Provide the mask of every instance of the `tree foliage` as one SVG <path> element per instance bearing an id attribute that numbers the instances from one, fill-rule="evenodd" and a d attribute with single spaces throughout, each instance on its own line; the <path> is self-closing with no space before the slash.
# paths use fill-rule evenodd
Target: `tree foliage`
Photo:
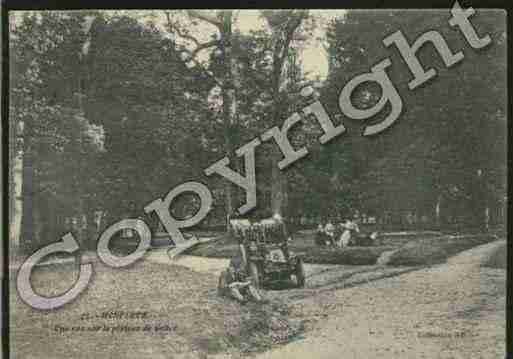
<path id="1" fill-rule="evenodd" d="M 23 156 L 25 236 L 51 242 L 75 220 L 97 229 L 97 211 L 104 217 L 101 227 L 122 216 L 139 216 L 146 204 L 182 182 L 201 177 L 204 168 L 227 154 L 235 170 L 241 171 L 243 159 L 235 157 L 234 150 L 272 126 L 281 125 L 287 117 L 307 104 L 299 93 L 304 86 L 313 84 L 302 71 L 300 51 L 318 27 L 315 17 L 303 10 L 263 11 L 259 14 L 266 27 L 242 33 L 235 27 L 236 11 L 203 12 L 193 11 L 149 12 L 137 17 L 126 12 L 83 11 L 79 12 L 28 12 L 13 19 L 10 46 L 10 85 L 11 157 Z M 472 20 L 479 33 L 491 35 L 492 45 L 479 51 L 471 49 L 460 33 L 448 26 L 446 12 L 409 12 L 407 17 L 402 10 L 371 12 L 353 10 L 329 24 L 326 34 L 330 70 L 317 96 L 326 107 L 334 123 L 342 121 L 348 131 L 324 146 L 317 142 L 322 130 L 312 121 L 304 120 L 288 134 L 294 147 L 308 146 L 308 157 L 280 173 L 276 169 L 277 153 L 274 141 L 265 142 L 257 148 L 258 212 L 268 212 L 278 195 L 286 217 L 323 216 L 336 213 L 348 217 L 355 209 L 378 216 L 388 211 L 411 211 L 432 216 L 441 198 L 448 212 L 463 211 L 496 202 L 504 196 L 506 165 L 505 29 L 493 12 L 480 11 Z M 393 65 L 387 70 L 403 101 L 404 111 L 391 129 L 373 138 L 361 137 L 364 122 L 351 120 L 339 113 L 338 96 L 345 83 L 388 56 Z M 417 53 L 423 65 L 437 69 L 437 77 L 416 90 L 407 89 L 412 76 L 396 49 L 383 46 L 382 38 L 400 29 L 411 43 L 425 31 L 435 29 L 443 35 L 453 52 L 463 51 L 465 58 L 460 64 L 448 70 L 432 46 L 426 45 Z M 230 207 L 222 201 L 233 191 L 233 202 L 243 202 L 242 190 L 234 185 L 230 190 L 220 178 L 210 178 L 216 205 L 210 219 L 224 218 Z M 356 107 L 369 108 L 381 97 L 379 86 L 368 84 L 357 88 L 352 99 Z M 191 212 L 191 200 L 182 199 L 172 210 L 182 215 Z M 96 234 L 85 233 L 83 237 L 92 243 Z M 200 25 L 213 31 L 192 31 Z"/>

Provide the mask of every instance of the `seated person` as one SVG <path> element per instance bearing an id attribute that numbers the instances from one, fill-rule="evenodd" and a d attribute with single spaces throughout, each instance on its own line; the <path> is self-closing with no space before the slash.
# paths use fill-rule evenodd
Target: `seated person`
<path id="1" fill-rule="evenodd" d="M 355 232 L 358 233 L 360 232 L 357 222 L 349 219 L 348 218 L 342 226 L 344 227 L 344 228 Z"/>
<path id="2" fill-rule="evenodd" d="M 243 260 L 242 255 L 237 255 L 230 260 L 229 267 L 221 273 L 218 285 L 218 293 L 221 295 L 230 296 L 243 304 L 251 300 L 258 302 L 263 302 L 263 299 L 261 295 L 251 282 L 247 275 L 245 268 L 243 268 Z"/>
<path id="3" fill-rule="evenodd" d="M 332 245 L 334 244 L 335 238 L 335 227 L 331 221 L 328 221 L 324 229 L 324 231 L 328 238 L 327 238 Z"/>
<path id="4" fill-rule="evenodd" d="M 335 228 L 332 222 L 330 221 L 328 221 L 324 229 L 326 234 L 331 235 L 335 234 L 334 233 Z"/>
<path id="5" fill-rule="evenodd" d="M 319 223 L 317 227 L 315 239 L 315 243 L 318 245 L 323 245 L 327 244 L 326 241 L 326 235 L 324 231 L 324 226 L 322 222 L 320 223 Z"/>
<path id="6" fill-rule="evenodd" d="M 354 245 L 355 237 L 356 233 L 359 233 L 359 229 L 357 223 L 352 221 L 348 219 L 345 223 L 341 225 L 343 231 L 338 241 L 337 245 L 340 247 L 346 247 L 350 245 Z"/>

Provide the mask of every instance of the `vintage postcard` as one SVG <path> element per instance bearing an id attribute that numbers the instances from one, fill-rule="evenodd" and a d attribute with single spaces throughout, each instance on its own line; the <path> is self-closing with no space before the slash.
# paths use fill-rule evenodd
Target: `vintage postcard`
<path id="1" fill-rule="evenodd" d="M 454 0 L 445 9 L 249 10 L 24 10 L 8 12 L 8 88 L 2 90 L 7 97 L 8 145 L 8 247 L 8 328 L 6 358 L 27 359 L 125 358 L 130 359 L 238 359 L 355 358 L 498 359 L 506 356 L 507 170 L 507 18 L 505 10 L 476 8 Z"/>

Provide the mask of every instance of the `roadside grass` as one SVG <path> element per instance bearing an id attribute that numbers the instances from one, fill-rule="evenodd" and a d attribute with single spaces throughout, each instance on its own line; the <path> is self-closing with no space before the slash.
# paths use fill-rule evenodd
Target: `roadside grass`
<path id="1" fill-rule="evenodd" d="M 47 312 L 34 310 L 22 302 L 16 292 L 13 272 L 11 276 L 10 303 L 11 314 L 10 331 L 17 334 L 11 337 L 11 354 L 18 358 L 90 358 L 92 352 L 96 357 L 137 358 L 179 358 L 187 353 L 195 352 L 199 358 L 223 352 L 229 352 L 241 355 L 248 352 L 263 351 L 278 343 L 288 342 L 302 331 L 302 322 L 287 319 L 288 310 L 286 303 L 272 300 L 264 304 L 249 304 L 242 306 L 230 299 L 217 296 L 217 277 L 207 273 L 198 273 L 184 267 L 141 261 L 132 266 L 121 269 L 109 268 L 98 262 L 94 263 L 95 274 L 87 290 L 74 301 L 61 308 Z M 77 280 L 78 274 L 76 266 L 72 264 L 42 266 L 33 272 L 32 285 L 40 295 L 51 296 L 63 293 Z M 147 318 L 131 318 L 111 319 L 102 317 L 103 313 L 111 311 L 134 312 L 147 312 Z M 126 331 L 108 328 L 128 326 L 134 328 L 140 328 L 147 325 L 153 329 L 147 332 L 136 329 Z M 81 329 L 59 332 L 58 326 L 70 328 L 76 327 Z M 108 329 L 95 331 L 88 329 L 96 326 Z M 157 330 L 154 328 L 166 326 L 172 330 Z M 81 316 L 88 312 L 87 319 Z"/>
<path id="2" fill-rule="evenodd" d="M 314 247 L 308 249 L 308 251 L 303 253 L 304 259 L 306 263 L 328 264 L 351 265 L 371 265 L 376 264 L 377 259 L 381 256 L 382 253 L 395 249 L 393 246 L 373 246 L 371 247 L 349 247 L 340 249 L 338 248 Z"/>
<path id="3" fill-rule="evenodd" d="M 499 246 L 481 266 L 499 269 L 506 269 L 507 267 L 507 243 L 505 242 Z"/>
<path id="4" fill-rule="evenodd" d="M 443 263 L 450 257 L 458 253 L 479 245 L 485 244 L 498 239 L 495 235 L 484 234 L 478 235 L 441 236 L 441 237 L 423 239 L 411 242 L 406 244 L 391 254 L 386 264 L 393 266 L 405 266 L 428 265 Z"/>
<path id="5" fill-rule="evenodd" d="M 436 231 L 420 231 L 418 232 L 405 232 L 389 233 L 385 233 L 380 236 L 380 243 L 384 245 L 388 245 L 398 247 L 404 245 L 413 241 L 438 238 L 444 235 L 440 232 Z"/>
<path id="6" fill-rule="evenodd" d="M 374 246 L 338 248 L 328 247 L 320 247 L 315 244 L 315 231 L 311 230 L 307 231 L 300 231 L 293 236 L 294 240 L 290 244 L 290 249 L 298 254 L 302 254 L 306 263 L 351 265 L 374 265 L 382 253 L 396 249 L 405 243 L 418 240 L 420 238 L 435 238 L 441 235 L 436 232 L 426 232 L 414 233 L 408 232 L 404 234 L 388 235 L 384 235 L 378 245 Z M 228 258 L 237 255 L 239 249 L 236 241 L 226 234 L 222 234 L 212 241 L 207 243 L 197 245 L 186 253 L 190 255 L 219 258 Z"/>
<path id="7" fill-rule="evenodd" d="M 380 237 L 378 245 L 373 246 L 340 248 L 326 247 L 320 247 L 315 244 L 315 230 L 296 232 L 290 245 L 291 250 L 302 255 L 306 263 L 350 265 L 374 265 L 383 253 L 388 252 L 388 258 L 383 264 L 394 266 L 414 266 L 435 264 L 444 262 L 450 257 L 460 252 L 497 239 L 497 237 L 491 234 L 461 235 L 452 236 L 433 231 L 385 233 Z M 227 258 L 237 255 L 238 249 L 236 241 L 228 235 L 224 234 L 211 242 L 198 245 L 186 254 L 208 257 Z M 497 265 L 503 265 L 500 258 L 501 254 L 497 254 Z"/>

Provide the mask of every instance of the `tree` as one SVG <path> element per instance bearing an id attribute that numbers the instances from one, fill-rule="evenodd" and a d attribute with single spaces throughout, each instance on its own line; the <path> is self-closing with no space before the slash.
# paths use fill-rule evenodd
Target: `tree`
<path id="1" fill-rule="evenodd" d="M 183 58 L 189 63 L 193 63 L 204 75 L 209 77 L 212 81 L 212 87 L 218 86 L 221 90 L 224 147 L 225 155 L 233 161 L 234 143 L 234 139 L 232 135 L 232 129 L 236 125 L 238 116 L 236 92 L 240 85 L 237 69 L 237 64 L 233 54 L 233 26 L 234 14 L 232 10 L 219 11 L 213 15 L 205 12 L 194 10 L 187 10 L 188 19 L 194 21 L 199 20 L 214 26 L 217 31 L 212 40 L 207 42 L 202 43 L 188 31 L 184 29 L 184 25 L 175 20 L 173 21 L 170 13 L 166 12 L 167 24 L 169 31 L 183 40 L 193 43 L 193 47 L 189 50 L 186 46 L 182 46 L 182 51 L 187 55 Z M 209 68 L 209 65 L 204 65 L 196 59 L 200 52 L 210 48 L 214 48 L 218 51 L 213 53 L 214 58 L 219 55 L 222 68 L 222 76 L 215 76 Z M 231 183 L 226 183 L 224 192 L 225 200 L 225 211 L 227 215 L 231 215 L 234 211 L 233 186 Z M 230 229 L 229 224 L 227 221 L 227 229 Z"/>
<path id="2" fill-rule="evenodd" d="M 497 17 L 493 12 L 481 11 L 471 20 L 480 34 L 490 34 L 494 42 L 489 48 L 478 51 L 471 49 L 460 34 L 447 25 L 447 12 L 411 13 L 404 17 L 401 10 L 384 11 L 372 14 L 350 10 L 346 17 L 333 22 L 328 33 L 329 51 L 331 67 L 325 92 L 329 107 L 336 111 L 338 92 L 352 76 L 369 70 L 372 65 L 388 56 L 392 59 L 389 75 L 401 95 L 404 105 L 403 113 L 391 129 L 374 138 L 360 138 L 362 123 L 347 120 L 348 133 L 345 140 L 352 145 L 344 152 L 362 170 L 353 174 L 353 184 L 351 191 L 364 193 L 357 203 L 362 206 L 398 212 L 413 209 L 433 217 L 442 197 L 446 203 L 454 186 L 467 198 L 473 197 L 473 183 L 478 169 L 482 169 L 491 192 L 504 193 L 505 166 L 505 62 L 505 28 L 496 21 Z M 407 86 L 412 77 L 396 49 L 383 47 L 382 38 L 401 28 L 411 43 L 423 33 L 432 29 L 439 30 L 454 53 L 463 50 L 465 57 L 458 66 L 447 69 L 432 46 L 426 45 L 417 53 L 425 67 L 437 68 L 438 76 L 420 88 L 410 91 Z M 354 94 L 355 105 L 363 108 L 371 106 L 379 99 L 379 87 L 361 86 Z M 355 135 L 358 146 L 346 138 Z M 482 73 L 481 68 L 489 69 Z"/>
<path id="3" fill-rule="evenodd" d="M 59 234 L 55 225 L 55 218 L 41 218 L 55 212 L 60 213 L 67 212 L 87 195 L 87 176 L 83 176 L 85 167 L 94 163 L 96 154 L 102 149 L 101 130 L 85 120 L 74 95 L 76 89 L 72 85 L 64 98 L 56 93 L 56 77 L 65 80 L 77 79 L 69 75 L 77 70 L 73 64 L 77 62 L 80 39 L 85 35 L 82 30 L 85 13 L 67 16 L 49 12 L 36 13 L 27 13 L 21 18 L 12 19 L 11 45 L 11 96 L 10 121 L 15 132 L 11 134 L 11 157 L 13 163 L 10 181 L 15 188 L 10 192 L 13 203 L 11 208 L 10 239 L 14 247 L 20 247 L 20 236 L 27 243 L 35 244 L 42 241 L 52 241 Z M 68 203 L 54 201 L 65 191 L 71 192 Z M 69 174 L 63 177 L 61 170 Z"/>
<path id="4" fill-rule="evenodd" d="M 88 76 L 85 101 L 87 117 L 104 128 L 106 155 L 102 160 L 103 200 L 111 218 L 136 215 L 142 207 L 156 196 L 168 191 L 171 186 L 181 183 L 200 171 L 208 158 L 202 159 L 199 155 L 204 153 L 205 127 L 209 119 L 208 109 L 205 100 L 207 87 L 197 86 L 207 80 L 203 72 L 188 68 L 180 56 L 181 52 L 173 40 L 165 37 L 155 26 L 143 24 L 128 15 L 103 18 L 92 26 L 91 46 L 86 57 Z"/>
<path id="5" fill-rule="evenodd" d="M 272 52 L 271 95 L 273 99 L 271 117 L 274 124 L 280 123 L 287 110 L 287 101 L 283 101 L 283 97 L 286 96 L 283 92 L 284 84 L 284 68 L 287 62 L 290 57 L 291 47 L 294 37 L 298 35 L 300 26 L 308 17 L 308 11 L 302 10 L 292 10 L 288 11 L 263 11 L 262 15 L 266 20 L 271 30 Z M 271 179 L 272 184 L 271 189 L 271 209 L 273 213 L 281 215 L 286 201 L 286 186 L 285 177 L 281 175 L 277 166 L 273 165 Z M 273 164 L 278 162 L 280 154 L 277 147 L 273 147 L 270 159 Z"/>

